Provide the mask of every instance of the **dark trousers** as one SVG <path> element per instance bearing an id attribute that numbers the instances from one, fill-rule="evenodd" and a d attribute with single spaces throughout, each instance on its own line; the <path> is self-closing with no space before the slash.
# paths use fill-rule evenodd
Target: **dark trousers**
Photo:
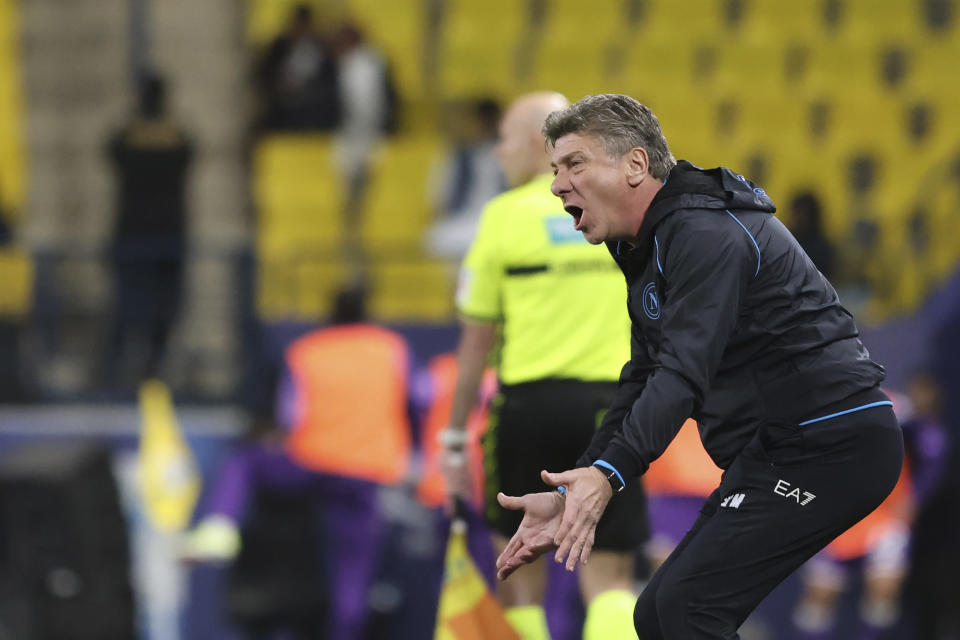
<path id="1" fill-rule="evenodd" d="M 764 425 L 724 474 L 720 487 L 709 497 L 692 528 L 653 577 L 637 602 L 634 618 L 640 640 L 738 639 L 738 627 L 774 587 L 833 539 L 875 509 L 892 490 L 900 474 L 903 458 L 902 434 L 890 406 L 877 406 L 801 427 L 794 425 Z"/>

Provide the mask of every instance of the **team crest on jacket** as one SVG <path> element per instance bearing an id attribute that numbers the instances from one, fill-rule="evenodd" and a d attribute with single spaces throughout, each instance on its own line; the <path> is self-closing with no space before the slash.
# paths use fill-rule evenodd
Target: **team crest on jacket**
<path id="1" fill-rule="evenodd" d="M 650 282 L 644 288 L 642 296 L 642 303 L 644 312 L 647 317 L 653 320 L 659 319 L 660 315 L 660 306 L 654 281 Z"/>

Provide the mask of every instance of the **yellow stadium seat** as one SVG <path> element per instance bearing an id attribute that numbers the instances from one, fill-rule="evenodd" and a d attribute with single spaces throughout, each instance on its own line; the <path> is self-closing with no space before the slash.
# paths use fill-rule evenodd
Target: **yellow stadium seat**
<path id="1" fill-rule="evenodd" d="M 588 51 L 581 51 L 571 56 L 569 41 L 546 39 L 542 41 L 534 56 L 533 72 L 526 84 L 525 90 L 553 90 L 564 94 L 573 102 L 587 95 L 610 92 L 609 86 L 606 81 L 604 49 L 598 46 Z"/>
<path id="2" fill-rule="evenodd" d="M 370 275 L 372 287 L 370 305 L 371 314 L 383 322 L 448 322 L 454 315 L 453 285 L 450 273 L 450 265 L 442 261 L 420 258 L 406 259 L 386 259 L 373 264 Z"/>
<path id="3" fill-rule="evenodd" d="M 12 218 L 22 211 L 26 196 L 27 168 L 24 139 L 25 126 L 23 119 L 24 108 L 22 87 L 19 33 L 20 24 L 19 3 L 12 0 L 0 0 L 0 207 Z"/>
<path id="4" fill-rule="evenodd" d="M 425 227 L 432 218 L 432 211 L 428 194 L 428 180 L 432 165 L 441 147 L 441 142 L 436 137 L 410 136 L 390 139 L 377 153 L 372 164 L 370 178 L 364 198 L 364 205 L 361 214 L 361 237 L 364 248 L 373 254 L 418 251 Z"/>
<path id="5" fill-rule="evenodd" d="M 908 94 L 923 93 L 936 96 L 940 100 L 947 103 L 957 103 L 960 99 L 960 87 L 956 81 L 958 74 L 958 60 L 960 60 L 960 42 L 933 40 L 912 48 L 908 75 L 904 89 Z"/>
<path id="6" fill-rule="evenodd" d="M 253 172 L 255 202 L 258 210 L 258 243 L 262 250 L 274 252 L 329 250 L 339 245 L 342 239 L 344 225 L 342 184 L 332 162 L 332 146 L 329 137 L 317 135 L 278 135 L 266 137 L 258 143 L 254 155 Z"/>
<path id="7" fill-rule="evenodd" d="M 584 54 L 586 49 L 603 47 L 581 47 L 573 44 L 586 33 L 598 44 L 604 43 L 622 28 L 624 20 L 622 13 L 624 3 L 618 0 L 597 0 L 593 2 L 584 2 L 580 0 L 549 0 L 546 4 L 546 14 L 544 23 L 540 26 L 542 38 L 548 40 L 563 40 L 568 50 L 568 57 L 572 58 Z"/>
<path id="8" fill-rule="evenodd" d="M 921 3 L 902 0 L 847 0 L 840 32 L 843 38 L 854 41 L 881 45 L 887 42 L 909 40 L 923 34 L 922 23 Z"/>
<path id="9" fill-rule="evenodd" d="M 561 92 L 574 101 L 588 95 L 613 92 L 611 72 L 615 63 L 611 59 L 616 43 L 624 38 L 623 28 L 622 3 L 612 0 L 587 3 L 576 0 L 550 0 L 546 5 L 545 21 L 539 28 L 537 49 L 533 55 L 532 75 L 527 84 L 526 89 L 547 89 Z M 574 44 L 588 32 L 597 44 L 589 47 L 581 47 Z"/>
<path id="10" fill-rule="evenodd" d="M 712 0 L 700 3 L 694 8 L 687 2 L 679 2 L 675 0 L 650 0 L 646 5 L 642 23 L 642 32 L 644 40 L 657 40 L 671 43 L 678 49 L 697 45 L 705 39 L 715 38 L 724 34 L 726 25 L 722 11 L 723 3 Z"/>
<path id="11" fill-rule="evenodd" d="M 782 93 L 762 93 L 750 95 L 737 95 L 737 104 L 739 124 L 743 141 L 751 150 L 761 146 L 774 147 L 786 140 L 794 141 L 808 137 L 808 106 L 804 101 Z"/>
<path id="12" fill-rule="evenodd" d="M 834 98 L 843 99 L 879 95 L 891 95 L 901 90 L 895 85 L 891 86 L 884 77 L 885 46 L 861 42 L 838 41 L 834 43 L 824 44 L 811 49 L 809 70 L 804 82 L 806 90 L 828 94 Z M 903 76 L 901 84 L 908 81 L 909 76 Z M 908 55 L 906 68 L 909 72 L 910 61 Z"/>
<path id="13" fill-rule="evenodd" d="M 322 0 L 247 0 L 246 23 L 247 41 L 256 46 L 263 46 L 267 44 L 285 29 L 289 23 L 294 10 L 299 5 L 306 5 L 312 8 L 321 26 L 328 16 L 327 3 Z"/>
<path id="14" fill-rule="evenodd" d="M 480 3 L 470 0 L 451 0 L 445 4 L 445 16 L 438 52 L 439 86 L 444 98 L 472 98 L 489 95 L 505 101 L 514 94 L 518 61 L 518 48 L 527 24 L 526 3 L 501 0 Z"/>
<path id="15" fill-rule="evenodd" d="M 712 82 L 719 90 L 746 97 L 774 97 L 785 91 L 789 84 L 785 72 L 786 49 L 782 43 L 757 43 L 745 44 L 735 40 L 724 42 L 716 49 L 717 53 L 716 66 Z"/>
<path id="16" fill-rule="evenodd" d="M 426 35 L 425 3 L 421 0 L 391 0 L 387 3 L 380 0 L 346 0 L 346 14 L 356 20 L 372 44 L 382 50 L 388 60 L 399 94 L 408 99 L 415 99 L 424 95 L 423 46 Z"/>
<path id="17" fill-rule="evenodd" d="M 0 281 L 4 282 L 0 290 L 0 317 L 16 317 L 21 318 L 28 315 L 32 307 L 33 286 L 34 272 L 32 259 L 25 251 L 13 248 L 0 249 Z"/>
<path id="18" fill-rule="evenodd" d="M 645 104 L 650 107 L 658 118 L 665 136 L 675 157 L 685 159 L 702 166 L 717 162 L 718 148 L 713 142 L 712 133 L 712 106 L 702 100 L 689 98 L 685 95 L 679 95 L 672 93 L 654 94 L 650 99 L 641 99 Z"/>
<path id="19" fill-rule="evenodd" d="M 328 317 L 332 310 L 331 305 L 334 294 L 346 284 L 350 275 L 348 267 L 343 261 L 331 258 L 321 259 L 303 260 L 298 263 L 295 270 L 297 299 L 296 304 L 297 316 L 303 318 L 319 318 Z"/>
<path id="20" fill-rule="evenodd" d="M 736 39 L 754 44 L 771 43 L 786 44 L 813 41 L 825 37 L 825 26 L 823 18 L 823 3 L 815 1 L 787 2 L 780 0 L 756 0 L 745 4 L 746 13 Z"/>
<path id="21" fill-rule="evenodd" d="M 350 274 L 346 264 L 335 256 L 301 256 L 291 255 L 261 256 L 258 261 L 257 286 L 257 304 L 258 314 L 262 319 L 272 321 L 297 319 L 304 320 L 315 320 L 329 316 L 333 294 L 347 282 Z"/>
<path id="22" fill-rule="evenodd" d="M 624 70 L 624 84 L 632 88 L 630 94 L 642 101 L 662 96 L 670 99 L 689 96 L 696 90 L 694 79 L 697 57 L 706 48 L 710 47 L 706 44 L 699 48 L 678 48 L 671 44 L 658 41 L 641 40 L 627 49 Z"/>

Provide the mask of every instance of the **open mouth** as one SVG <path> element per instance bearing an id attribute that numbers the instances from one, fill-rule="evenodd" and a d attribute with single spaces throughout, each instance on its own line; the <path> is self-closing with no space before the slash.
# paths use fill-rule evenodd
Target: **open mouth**
<path id="1" fill-rule="evenodd" d="M 582 208 L 572 205 L 567 205 L 564 207 L 567 212 L 573 216 L 574 221 L 576 230 L 579 230 L 581 220 L 583 212 Z"/>

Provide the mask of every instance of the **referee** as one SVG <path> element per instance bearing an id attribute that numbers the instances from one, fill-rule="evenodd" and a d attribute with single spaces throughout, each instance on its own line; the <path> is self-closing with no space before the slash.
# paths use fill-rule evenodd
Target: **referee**
<path id="1" fill-rule="evenodd" d="M 483 211 L 474 242 L 463 264 L 456 302 L 463 322 L 458 354 L 458 376 L 449 426 L 443 437 L 449 454 L 456 454 L 463 444 L 467 417 L 477 398 L 478 385 L 500 329 L 503 341 L 498 375 L 501 391 L 494 401 L 483 448 L 486 473 L 485 516 L 499 554 L 519 524 L 522 514 L 502 508 L 495 499 L 498 491 L 516 495 L 545 490 L 539 472 L 571 468 L 589 444 L 615 396 L 620 369 L 630 352 L 630 320 L 624 308 L 626 286 L 614 260 L 601 248 L 588 245 L 550 191 L 549 155 L 540 129 L 546 115 L 569 105 L 563 95 L 537 92 L 516 99 L 502 118 L 497 154 L 512 189 L 490 201 Z M 632 576 L 634 556 L 647 535 L 646 511 L 641 482 L 633 480 L 600 522 L 594 555 L 578 576 L 587 610 L 584 639 L 634 638 Z M 511 582 L 499 582 L 497 595 L 513 625 L 524 639 L 549 638 L 542 602 L 545 586 L 545 566 L 533 565 L 520 570 Z M 449 487 L 457 487 L 456 471 L 448 466 Z"/>

